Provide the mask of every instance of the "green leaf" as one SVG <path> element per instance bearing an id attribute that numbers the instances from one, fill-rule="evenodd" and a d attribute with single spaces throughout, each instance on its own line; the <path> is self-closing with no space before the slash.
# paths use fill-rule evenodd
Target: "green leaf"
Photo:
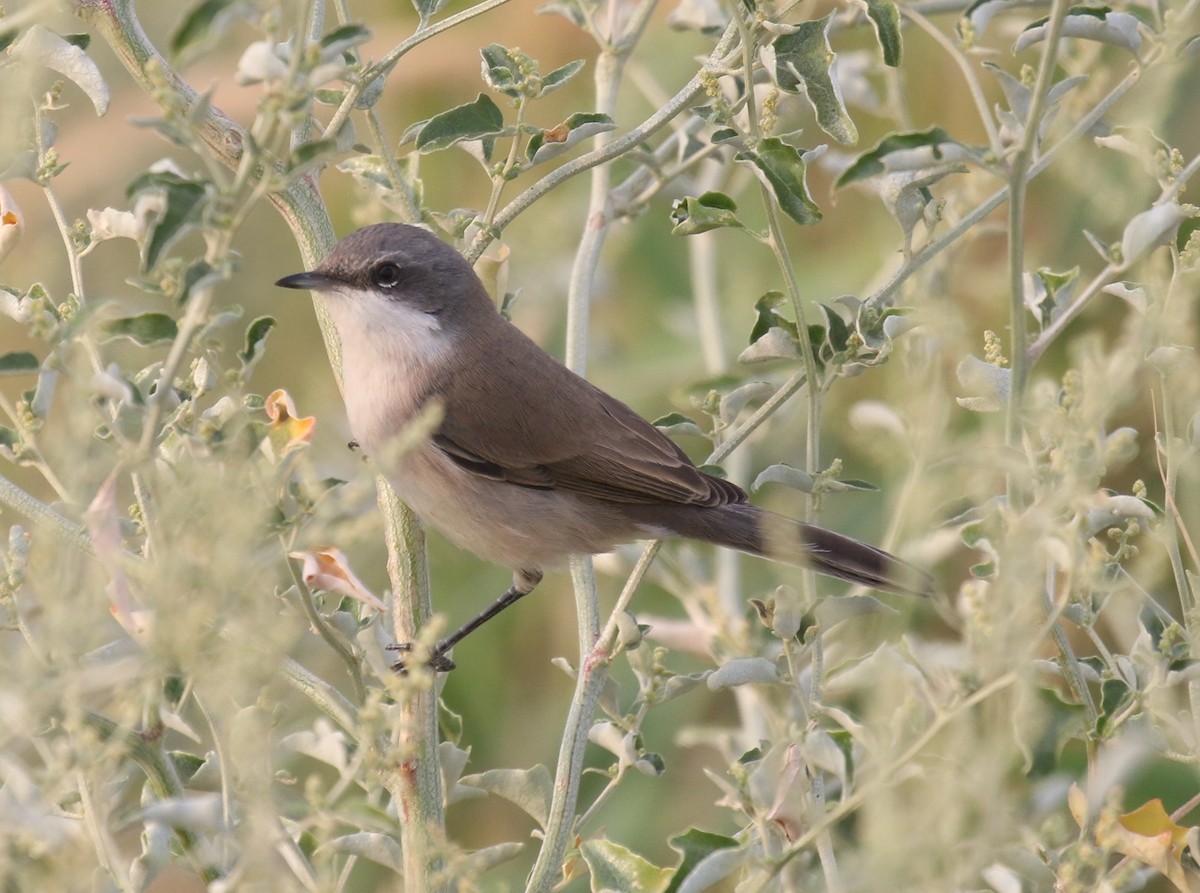
<path id="1" fill-rule="evenodd" d="M 1100 714 L 1095 729 L 1097 737 L 1102 738 L 1108 737 L 1115 729 L 1113 725 L 1114 718 L 1132 701 L 1133 693 L 1129 686 L 1124 680 L 1117 678 L 1107 678 L 1101 684 L 1101 695 Z"/>
<path id="2" fill-rule="evenodd" d="M 8 54 L 29 64 L 49 68 L 71 81 L 89 97 L 97 115 L 104 115 L 108 108 L 110 98 L 108 88 L 97 66 L 82 49 L 40 24 L 32 24 L 22 36 L 9 47 Z"/>
<path id="3" fill-rule="evenodd" d="M 885 160 L 887 156 L 893 153 L 922 149 L 928 150 L 933 163 L 947 160 L 944 156 L 944 151 L 949 145 L 962 146 L 940 127 L 932 127 L 924 131 L 888 135 L 872 148 L 858 157 L 853 164 L 842 173 L 835 185 L 839 188 L 853 182 L 881 174 L 889 170 Z"/>
<path id="4" fill-rule="evenodd" d="M 799 93 L 802 87 L 817 116 L 818 123 L 824 131 L 840 143 L 850 145 L 857 141 L 857 130 L 846 109 L 835 73 L 836 57 L 828 41 L 828 34 L 835 13 L 831 12 L 825 17 L 818 20 L 800 23 L 793 33 L 780 35 L 771 45 L 768 60 L 773 56 L 773 64 L 769 63 L 779 88 L 787 92 Z"/>
<path id="5" fill-rule="evenodd" d="M 480 50 L 484 63 L 482 74 L 485 83 L 493 90 L 514 98 L 525 96 L 534 95 L 532 79 L 536 77 L 536 63 L 526 54 L 517 49 L 510 49 L 498 44 L 492 44 Z"/>
<path id="6" fill-rule="evenodd" d="M 891 0 L 866 0 L 867 4 L 868 16 L 874 28 L 877 40 L 882 51 L 885 64 L 890 67 L 896 67 L 900 64 L 902 51 L 902 37 L 900 27 L 900 16 L 896 4 Z"/>
<path id="7" fill-rule="evenodd" d="M 335 139 L 324 139 L 301 144 L 290 153 L 287 162 L 287 172 L 294 175 L 337 151 L 339 145 Z"/>
<path id="8" fill-rule="evenodd" d="M 423 126 L 416 136 L 416 147 L 420 153 L 428 153 L 445 148 L 456 143 L 500 134 L 504 128 L 503 113 L 491 98 L 481 93 L 474 102 L 462 105 L 436 115 Z"/>
<path id="9" fill-rule="evenodd" d="M 0 355 L 0 375 L 14 375 L 35 373 L 39 371 L 40 363 L 34 354 L 27 352 L 11 352 Z"/>
<path id="10" fill-rule="evenodd" d="M 147 346 L 160 342 L 173 340 L 177 334 L 177 327 L 175 319 L 164 313 L 149 312 L 134 316 L 115 319 L 104 322 L 101 326 L 102 340 L 110 340 L 120 337 L 126 337 L 143 346 Z"/>
<path id="11" fill-rule="evenodd" d="M 674 412 L 654 420 L 652 424 L 664 433 L 670 435 L 676 435 L 683 434 L 704 436 L 704 433 L 695 422 L 678 412 Z"/>
<path id="12" fill-rule="evenodd" d="M 1040 326 L 1044 328 L 1071 302 L 1079 273 L 1079 266 L 1061 273 L 1057 273 L 1046 268 L 1041 268 L 1031 275 L 1027 275 L 1025 285 L 1025 301 L 1027 309 L 1038 318 Z"/>
<path id="13" fill-rule="evenodd" d="M 146 172 L 135 179 L 127 189 L 127 197 L 132 198 L 145 191 L 162 191 L 166 205 L 159 217 L 150 224 L 148 237 L 143 247 L 143 272 L 154 267 L 165 249 L 199 220 L 206 196 L 205 186 L 201 182 L 187 179 L 168 171 Z"/>
<path id="14" fill-rule="evenodd" d="M 554 782 L 549 771 L 543 764 L 538 764 L 527 770 L 513 769 L 493 769 L 480 774 L 464 777 L 459 780 L 461 784 L 487 791 L 511 802 L 532 817 L 544 829 L 548 820 Z"/>
<path id="15" fill-rule="evenodd" d="M 245 348 L 239 352 L 238 357 L 243 367 L 243 374 L 247 373 L 260 359 L 265 346 L 265 341 L 276 324 L 275 318 L 268 316 L 262 316 L 252 321 L 247 328 L 245 336 Z"/>
<path id="16" fill-rule="evenodd" d="M 344 52 L 370 39 L 372 32 L 366 26 L 355 23 L 351 23 L 339 27 L 321 37 L 319 44 L 324 58 L 331 58 Z"/>
<path id="17" fill-rule="evenodd" d="M 541 96 L 563 85 L 583 68 L 586 60 L 575 60 L 551 71 L 542 78 L 542 85 Z"/>
<path id="18" fill-rule="evenodd" d="M 681 858 L 673 873 L 669 884 L 664 893 L 677 893 L 684 880 L 688 878 L 706 858 L 717 852 L 740 848 L 740 844 L 735 839 L 694 828 L 667 841 L 673 850 L 681 854 Z M 695 889 L 707 889 L 711 884 L 696 885 Z M 714 876 L 713 881 L 720 880 Z"/>
<path id="19" fill-rule="evenodd" d="M 575 113 L 554 128 L 540 131 L 532 136 L 526 148 L 526 155 L 532 164 L 540 163 L 562 154 L 581 141 L 597 134 L 616 130 L 616 125 L 608 115 L 600 113 Z"/>
<path id="20" fill-rule="evenodd" d="M 770 290 L 762 295 L 755 304 L 757 315 L 756 320 L 749 337 L 749 343 L 753 344 L 765 335 L 772 328 L 781 328 L 793 338 L 798 337 L 798 330 L 796 324 L 782 316 L 777 311 L 779 307 L 791 304 L 783 293 L 777 290 Z"/>
<path id="21" fill-rule="evenodd" d="M 779 463 L 768 467 L 758 474 L 751 486 L 751 492 L 757 492 L 765 483 L 779 483 L 807 493 L 814 493 L 815 483 L 812 475 L 785 463 Z"/>
<path id="22" fill-rule="evenodd" d="M 693 235 L 724 227 L 741 227 L 745 225 L 736 217 L 737 204 L 728 196 L 720 192 L 708 191 L 697 198 L 689 196 L 674 201 L 671 217 L 675 224 L 671 232 L 675 235 Z"/>
<path id="23" fill-rule="evenodd" d="M 238 0 L 204 0 L 189 11 L 177 27 L 169 42 L 169 53 L 173 59 L 180 59 L 193 47 L 206 45 L 221 29 L 222 19 L 228 17 L 224 15 Z"/>
<path id="24" fill-rule="evenodd" d="M 602 891 L 614 891 L 618 893 L 663 893 L 670 882 L 670 870 L 657 867 L 629 849 L 605 838 L 595 838 L 584 842 L 579 850 L 590 871 L 590 889 L 595 893 Z"/>
<path id="25" fill-rule="evenodd" d="M 813 224 L 821 220 L 822 216 L 820 209 L 809 195 L 805 181 L 806 165 L 799 151 L 774 136 L 761 141 L 756 150 L 741 152 L 735 156 L 735 160 L 752 166 L 757 174 L 772 190 L 784 213 L 802 225 Z"/>
<path id="26" fill-rule="evenodd" d="M 1062 26 L 1062 36 L 1092 40 L 1122 47 L 1137 55 L 1141 46 L 1140 22 L 1136 16 L 1126 12 L 1115 12 L 1107 6 L 1076 6 L 1068 10 Z M 1034 22 L 1025 29 L 1014 45 L 1013 53 L 1017 53 L 1045 39 L 1048 30 L 1049 16 Z"/>

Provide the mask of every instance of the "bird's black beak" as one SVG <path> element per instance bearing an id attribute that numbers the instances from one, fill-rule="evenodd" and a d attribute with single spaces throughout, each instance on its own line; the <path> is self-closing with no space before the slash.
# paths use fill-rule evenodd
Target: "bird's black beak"
<path id="1" fill-rule="evenodd" d="M 276 285 L 281 287 L 299 289 L 307 289 L 315 291 L 327 290 L 341 282 L 334 277 L 320 272 L 305 272 L 286 276 L 276 281 Z"/>

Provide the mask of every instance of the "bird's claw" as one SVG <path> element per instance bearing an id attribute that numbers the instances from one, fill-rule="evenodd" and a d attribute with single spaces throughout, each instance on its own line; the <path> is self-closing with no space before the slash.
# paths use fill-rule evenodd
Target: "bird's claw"
<path id="1" fill-rule="evenodd" d="M 425 664 L 436 673 L 446 673 L 456 668 L 456 662 L 438 648 L 434 648 Z M 386 646 L 386 650 L 392 651 L 409 652 L 413 651 L 413 643 L 394 643 Z M 408 662 L 405 658 L 400 658 L 391 664 L 391 669 L 402 674 L 407 674 Z"/>

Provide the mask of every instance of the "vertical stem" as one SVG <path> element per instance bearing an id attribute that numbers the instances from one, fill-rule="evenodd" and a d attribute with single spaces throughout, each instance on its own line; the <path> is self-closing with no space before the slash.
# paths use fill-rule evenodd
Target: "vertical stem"
<path id="1" fill-rule="evenodd" d="M 394 744 L 403 761 L 385 781 L 397 805 L 400 831 L 405 893 L 418 893 L 429 889 L 429 879 L 440 869 L 438 847 L 444 825 L 443 800 L 437 750 L 438 731 L 436 685 L 414 686 L 407 690 L 408 697 L 401 701 Z M 413 642 L 432 613 L 424 535 L 415 514 L 397 498 L 386 478 L 377 478 L 378 504 L 384 517 L 388 555 L 388 573 L 393 586 L 392 613 L 396 642 Z"/>
<path id="2" fill-rule="evenodd" d="M 1006 443 L 1010 448 L 1016 445 L 1020 435 L 1020 421 L 1029 374 L 1027 315 L 1024 298 L 1024 230 L 1027 190 L 1035 154 L 1039 143 L 1038 136 L 1048 91 L 1052 81 L 1057 60 L 1059 43 L 1068 6 L 1067 0 L 1053 0 L 1044 49 L 1025 124 L 1022 143 L 1012 157 L 1009 178 L 1009 272 L 1012 373 L 1011 390 L 1007 410 L 1005 435 Z M 1013 500 L 1013 480 L 1009 476 L 1009 499 Z"/>

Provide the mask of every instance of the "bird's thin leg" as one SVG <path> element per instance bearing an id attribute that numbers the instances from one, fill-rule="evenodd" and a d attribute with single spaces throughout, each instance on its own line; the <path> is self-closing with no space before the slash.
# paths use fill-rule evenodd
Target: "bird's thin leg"
<path id="1" fill-rule="evenodd" d="M 465 637 L 531 592 L 543 578 L 540 570 L 515 571 L 513 584 L 500 597 L 481 613 L 464 624 L 453 633 L 439 641 L 431 652 L 428 664 L 436 672 L 447 672 L 455 668 L 455 663 L 446 653 Z M 409 651 L 413 648 L 411 643 L 397 643 L 389 646 L 388 650 Z M 401 658 L 391 665 L 393 670 L 404 671 L 407 663 L 405 659 Z"/>

